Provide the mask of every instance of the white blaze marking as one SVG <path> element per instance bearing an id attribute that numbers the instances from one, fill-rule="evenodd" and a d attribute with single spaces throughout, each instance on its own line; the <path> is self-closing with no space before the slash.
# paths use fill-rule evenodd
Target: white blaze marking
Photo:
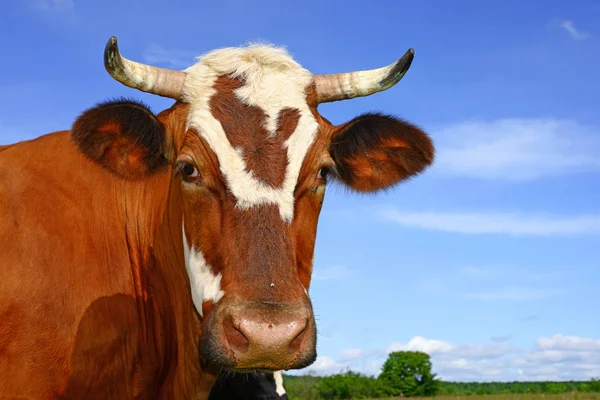
<path id="1" fill-rule="evenodd" d="M 182 228 L 184 252 L 184 257 L 187 271 L 190 281 L 193 302 L 200 316 L 203 316 L 202 305 L 204 301 L 212 301 L 216 303 L 223 297 L 224 293 L 220 288 L 221 274 L 213 274 L 211 268 L 206 261 L 201 251 L 196 250 L 193 246 L 189 246 L 186 238 L 184 225 L 182 221 Z"/>
<path id="2" fill-rule="evenodd" d="M 277 394 L 280 396 L 284 395 L 286 392 L 285 387 L 284 389 L 283 382 L 282 371 L 277 371 L 273 373 L 273 374 L 275 381 Z"/>
<path id="3" fill-rule="evenodd" d="M 236 198 L 238 208 L 247 209 L 253 206 L 267 204 L 278 205 L 282 219 L 288 223 L 292 221 L 294 210 L 294 198 L 293 194 L 304 158 L 316 135 L 318 125 L 306 102 L 306 89 L 313 79 L 311 74 L 300 66 L 282 50 L 270 47 L 255 47 L 218 50 L 202 57 L 198 63 L 186 70 L 186 79 L 184 87 L 184 101 L 190 105 L 187 126 L 192 127 L 206 140 L 219 159 L 221 171 L 231 191 Z M 249 171 L 243 158 L 243 149 L 233 147 L 228 140 L 221 123 L 211 114 L 209 100 L 216 92 L 213 86 L 218 77 L 225 75 L 240 79 L 246 84 L 235 90 L 236 96 L 246 104 L 259 107 L 266 113 L 265 127 L 271 134 L 275 133 L 279 112 L 285 108 L 298 109 L 300 117 L 295 131 L 283 145 L 287 148 L 288 163 L 283 184 L 275 189 L 258 179 Z M 233 118 L 244 118 L 243 114 Z"/>

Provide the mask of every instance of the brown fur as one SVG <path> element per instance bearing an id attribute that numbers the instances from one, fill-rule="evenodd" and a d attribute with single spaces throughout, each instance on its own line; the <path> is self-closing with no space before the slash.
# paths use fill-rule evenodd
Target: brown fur
<path id="1" fill-rule="evenodd" d="M 187 276 L 175 243 L 177 229 L 170 226 L 165 209 L 169 197 L 177 193 L 169 188 L 170 172 L 166 171 L 140 182 L 123 181 L 84 157 L 71 142 L 68 132 L 60 132 L 15 146 L 14 151 L 1 153 L 0 171 L 7 173 L 0 184 L 0 213 L 13 216 L 16 225 L 0 223 L 1 244 L 0 313 L 3 319 L 0 337 L 0 397 L 54 398 L 62 395 L 72 398 L 128 398 L 139 392 L 141 398 L 180 398 L 211 389 L 200 387 L 211 380 L 198 362 L 199 321 L 188 296 L 179 295 L 190 291 Z"/>
<path id="2" fill-rule="evenodd" d="M 73 139 L 83 153 L 103 166 L 121 176 L 128 178 L 138 178 L 153 172 L 166 164 L 165 149 L 165 136 L 164 127 L 144 104 L 128 100 L 122 100 L 102 103 L 84 112 L 74 123 L 71 134 Z"/>
<path id="3" fill-rule="evenodd" d="M 204 307 L 206 331 L 215 333 L 209 337 L 218 337 L 222 334 L 219 326 L 228 310 L 227 299 L 246 302 L 268 302 L 292 304 L 306 302 L 303 287 L 308 287 L 308 279 L 300 280 L 299 263 L 306 270 L 305 260 L 298 261 L 298 252 L 295 245 L 300 237 L 305 242 L 314 242 L 314 230 L 296 230 L 294 225 L 290 226 L 283 223 L 277 206 L 265 206 L 243 211 L 236 209 L 234 197 L 228 191 L 218 171 L 218 160 L 201 137 L 194 132 L 188 132 L 185 137 L 182 153 L 194 159 L 202 173 L 203 187 L 184 185 L 184 216 L 187 231 L 193 233 L 187 240 L 205 255 L 207 263 L 213 267 L 215 273 L 222 273 L 221 287 L 227 296 L 217 304 Z M 227 360 L 213 354 L 226 352 L 214 341 L 209 341 L 203 349 L 205 358 L 228 364 Z M 307 191 L 304 196 L 315 198 L 313 192 Z M 309 347 L 313 334 L 309 334 Z M 309 211 L 319 211 L 313 208 Z"/>
<path id="4" fill-rule="evenodd" d="M 278 118 L 277 129 L 273 135 L 264 128 L 266 116 L 260 108 L 244 104 L 233 92 L 244 84 L 236 79 L 222 77 L 217 80 L 214 87 L 217 92 L 210 100 L 211 112 L 215 118 L 221 122 L 228 139 L 233 147 L 243 149 L 243 156 L 248 169 L 252 172 L 256 178 L 276 188 L 283 184 L 287 162 L 287 150 L 283 144 L 295 130 L 299 119 L 299 114 L 298 110 L 287 108 L 281 111 Z"/>
<path id="5" fill-rule="evenodd" d="M 388 188 L 420 173 L 433 162 L 434 154 L 434 147 L 430 138 L 420 129 L 414 125 L 393 117 L 376 114 L 364 114 L 337 128 L 333 135 L 332 141 L 329 147 L 332 157 L 335 161 L 338 178 L 355 191 L 372 192 Z"/>

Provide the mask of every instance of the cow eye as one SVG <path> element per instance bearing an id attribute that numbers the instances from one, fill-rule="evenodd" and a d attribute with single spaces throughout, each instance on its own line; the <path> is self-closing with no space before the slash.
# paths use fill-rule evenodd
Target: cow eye
<path id="1" fill-rule="evenodd" d="M 181 175 L 183 180 L 187 182 L 195 182 L 198 180 L 199 176 L 199 172 L 196 166 L 188 162 L 181 162 L 178 167 L 180 175 Z"/>

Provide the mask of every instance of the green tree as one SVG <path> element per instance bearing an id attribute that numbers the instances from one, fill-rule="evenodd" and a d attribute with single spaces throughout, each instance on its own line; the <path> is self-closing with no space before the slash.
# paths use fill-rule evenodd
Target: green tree
<path id="1" fill-rule="evenodd" d="M 383 367 L 378 379 L 384 382 L 393 391 L 392 395 L 417 396 L 432 396 L 438 394 L 440 387 L 439 381 L 435 377 L 436 375 L 431 372 L 432 365 L 428 354 L 420 351 L 399 351 L 390 353 Z"/>

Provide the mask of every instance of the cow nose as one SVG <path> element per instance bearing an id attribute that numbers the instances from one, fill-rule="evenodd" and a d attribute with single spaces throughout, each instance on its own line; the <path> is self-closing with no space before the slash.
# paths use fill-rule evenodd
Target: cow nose
<path id="1" fill-rule="evenodd" d="M 233 316 L 225 320 L 225 333 L 229 346 L 239 365 L 250 365 L 254 368 L 279 369 L 283 366 L 292 366 L 306 346 L 304 339 L 309 328 L 309 318 L 304 316 L 292 316 L 270 320 L 261 318 L 255 318 L 244 316 Z"/>
<path id="2" fill-rule="evenodd" d="M 255 347 L 257 351 L 293 352 L 298 351 L 300 343 L 308 325 L 308 318 L 297 318 L 275 322 L 258 321 L 242 317 L 232 317 L 231 322 L 231 331 L 230 344 L 234 347 L 242 351 L 246 351 L 250 346 Z"/>

